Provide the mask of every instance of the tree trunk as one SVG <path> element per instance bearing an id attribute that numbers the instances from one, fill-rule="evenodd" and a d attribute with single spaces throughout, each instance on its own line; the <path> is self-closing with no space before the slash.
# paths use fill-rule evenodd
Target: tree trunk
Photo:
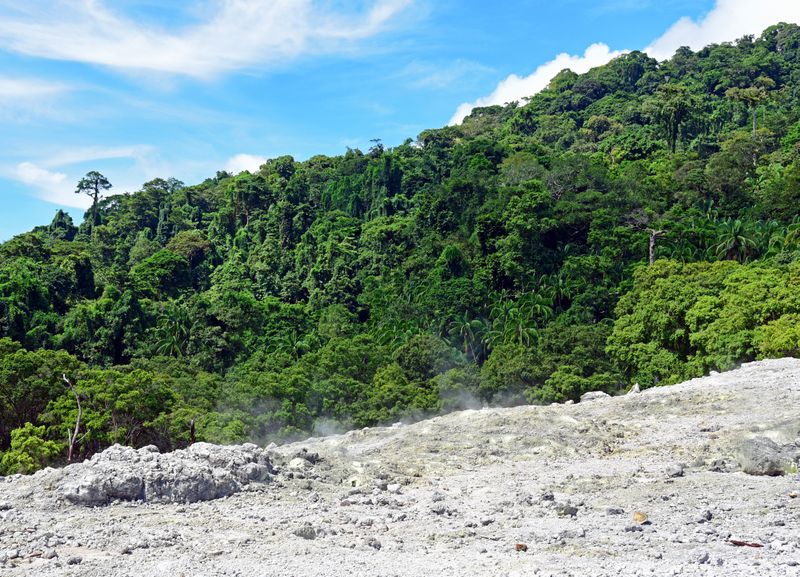
<path id="1" fill-rule="evenodd" d="M 67 461 L 72 462 L 75 447 L 79 432 L 82 415 L 82 409 L 79 397 L 73 385 L 65 375 L 61 376 L 73 393 L 75 397 L 78 410 L 76 420 L 74 431 L 68 435 L 68 448 Z"/>
<path id="2" fill-rule="evenodd" d="M 650 234 L 649 239 L 649 265 L 653 265 L 655 260 L 655 256 L 656 242 L 657 238 L 663 235 L 666 231 L 660 230 L 648 229 Z"/>

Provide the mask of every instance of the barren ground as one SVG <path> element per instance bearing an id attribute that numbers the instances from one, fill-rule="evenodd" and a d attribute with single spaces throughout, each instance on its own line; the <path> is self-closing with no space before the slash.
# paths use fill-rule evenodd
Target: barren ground
<path id="1" fill-rule="evenodd" d="M 413 424 L 363 430 L 276 447 L 272 458 L 279 472 L 271 483 L 250 485 L 247 490 L 223 499 L 190 504 L 119 502 L 92 508 L 65 502 L 52 489 L 64 472 L 50 469 L 29 477 L 0 478 L 0 576 L 63 576 L 355 576 L 678 575 L 800 576 L 800 481 L 794 471 L 776 478 L 741 473 L 736 454 L 744 438 L 766 436 L 785 446 L 800 441 L 800 360 L 784 359 L 747 364 L 738 370 L 637 394 L 570 405 L 465 411 Z M 644 525 L 633 519 L 637 511 L 648 516 Z M 731 541 L 761 546 L 735 546 Z"/>

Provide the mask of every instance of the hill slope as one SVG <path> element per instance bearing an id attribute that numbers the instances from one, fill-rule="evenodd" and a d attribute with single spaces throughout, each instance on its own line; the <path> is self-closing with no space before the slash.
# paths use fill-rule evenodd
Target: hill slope
<path id="1" fill-rule="evenodd" d="M 272 460 L 279 468 L 272 482 L 220 500 L 192 504 L 118 503 L 91 509 L 56 499 L 56 488 L 65 477 L 91 474 L 90 463 L 0 481 L 2 546 L 20 555 L 1 566 L 5 576 L 232 575 L 398 576 L 457 575 L 797 575 L 800 546 L 796 529 L 800 518 L 800 476 L 751 476 L 740 471 L 741 451 L 750 437 L 772 438 L 796 459 L 800 454 L 800 360 L 784 359 L 746 364 L 738 370 L 627 396 L 566 405 L 464 411 L 413 424 L 363 430 L 273 448 Z M 640 525 L 632 519 L 636 511 L 647 513 L 650 522 Z M 733 541 L 755 543 L 764 547 L 734 546 Z"/>
<path id="2" fill-rule="evenodd" d="M 171 179 L 155 179 L 132 194 L 114 194 L 98 203 L 77 226 L 67 215 L 0 245 L 0 338 L 0 422 L 0 472 L 26 471 L 65 459 L 64 439 L 74 427 L 76 406 L 61 374 L 70 376 L 86 412 L 75 451 L 84 459 L 116 442 L 165 450 L 186 446 L 192 420 L 199 439 L 220 443 L 292 438 L 328 428 L 332 420 L 353 428 L 391 422 L 407 414 L 434 414 L 459 407 L 463 394 L 496 404 L 577 400 L 584 391 L 672 383 L 755 359 L 800 355 L 800 27 L 781 23 L 754 37 L 693 51 L 682 49 L 662 63 L 636 51 L 580 76 L 564 70 L 526 104 L 477 109 L 462 125 L 427 131 L 401 145 L 296 161 L 288 156 L 268 160 L 256 173 L 223 173 L 191 187 Z M 29 439 L 42 450 L 32 455 L 21 449 Z"/>

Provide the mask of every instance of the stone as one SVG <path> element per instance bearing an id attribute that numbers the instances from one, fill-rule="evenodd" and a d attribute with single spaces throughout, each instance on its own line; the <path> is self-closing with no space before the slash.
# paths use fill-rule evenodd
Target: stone
<path id="1" fill-rule="evenodd" d="M 431 507 L 431 512 L 437 515 L 443 515 L 447 513 L 448 512 L 447 507 L 443 504 L 440 503 Z"/>
<path id="2" fill-rule="evenodd" d="M 65 468 L 56 492 L 61 497 L 73 503 L 88 506 L 104 505 L 116 500 L 127 501 L 172 502 L 190 503 L 215 499 L 232 495 L 251 483 L 269 482 L 274 472 L 266 452 L 254 445 L 224 447 L 205 443 L 196 443 L 187 449 L 161 454 L 152 446 L 136 449 L 114 445 L 85 462 Z"/>
<path id="3" fill-rule="evenodd" d="M 309 469 L 313 466 L 311 462 L 306 459 L 299 457 L 295 457 L 288 463 L 288 468 L 295 471 L 301 471 Z"/>
<path id="4" fill-rule="evenodd" d="M 736 455 L 742 471 L 750 475 L 767 476 L 776 476 L 783 475 L 788 464 L 784 462 L 781 448 L 777 443 L 766 437 L 754 437 L 743 441 L 739 446 Z"/>
<path id="5" fill-rule="evenodd" d="M 560 517 L 574 517 L 577 515 L 578 509 L 574 506 L 568 503 L 566 503 L 557 505 L 556 510 Z"/>
<path id="6" fill-rule="evenodd" d="M 73 556 L 68 558 L 66 562 L 68 566 L 69 565 L 76 565 L 81 564 L 83 560 L 82 557 L 78 556 Z"/>
<path id="7" fill-rule="evenodd" d="M 635 511 L 632 518 L 633 522 L 642 525 L 648 522 L 648 515 L 641 511 Z"/>
<path id="8" fill-rule="evenodd" d="M 558 542 L 583 538 L 586 536 L 586 532 L 584 528 L 575 529 L 563 530 L 557 535 L 556 540 Z"/>
<path id="9" fill-rule="evenodd" d="M 639 383 L 635 383 L 631 388 L 626 394 L 628 395 L 637 394 L 641 392 L 641 389 Z"/>
<path id="10" fill-rule="evenodd" d="M 698 523 L 705 523 L 711 521 L 713 517 L 713 514 L 708 510 L 707 510 L 702 513 L 701 514 L 697 520 Z"/>
<path id="11" fill-rule="evenodd" d="M 611 397 L 607 393 L 600 391 L 592 391 L 583 394 L 580 399 L 580 402 L 586 402 L 604 399 Z"/>
<path id="12" fill-rule="evenodd" d="M 307 448 L 304 448 L 297 452 L 294 457 L 304 459 L 312 465 L 317 464 L 321 459 L 318 453 L 314 452 L 309 452 Z"/>
<path id="13" fill-rule="evenodd" d="M 666 471 L 667 478 L 678 478 L 684 476 L 684 469 L 682 465 L 678 464 L 675 464 L 668 467 Z"/>
<path id="14" fill-rule="evenodd" d="M 701 551 L 695 553 L 691 555 L 689 559 L 691 563 L 698 564 L 705 564 L 709 562 L 710 556 L 707 551 Z"/>
<path id="15" fill-rule="evenodd" d="M 296 529 L 291 533 L 298 537 L 308 540 L 312 540 L 316 539 L 318 535 L 318 531 L 314 527 L 309 524 Z"/>

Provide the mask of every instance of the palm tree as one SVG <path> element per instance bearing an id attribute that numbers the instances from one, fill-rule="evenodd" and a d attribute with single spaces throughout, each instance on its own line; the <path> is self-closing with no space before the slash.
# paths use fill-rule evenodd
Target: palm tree
<path id="1" fill-rule="evenodd" d="M 491 328 L 486 334 L 488 343 L 492 348 L 501 343 L 514 342 L 522 346 L 529 347 L 538 340 L 539 332 L 535 320 L 537 314 L 542 315 L 543 319 L 552 314 L 552 308 L 544 298 L 528 296 L 528 303 L 525 298 L 514 301 L 505 297 L 501 297 L 492 308 L 491 315 Z"/>
<path id="2" fill-rule="evenodd" d="M 796 250 L 800 249 L 800 217 L 795 217 L 790 225 L 787 226 L 784 241 L 784 250 Z"/>
<path id="3" fill-rule="evenodd" d="M 554 301 L 553 297 L 543 292 L 539 291 L 533 292 L 533 291 L 525 294 L 518 299 L 518 306 L 520 310 L 520 314 L 528 321 L 534 322 L 537 318 L 542 321 L 542 325 L 547 320 L 553 317 L 554 313 L 553 308 Z"/>
<path id="4" fill-rule="evenodd" d="M 285 332 L 271 342 L 269 348 L 270 352 L 281 352 L 289 355 L 296 359 L 298 359 L 310 349 L 308 340 L 300 333 L 295 329 L 289 332 Z"/>
<path id="5" fill-rule="evenodd" d="M 477 356 L 474 345 L 480 335 L 480 331 L 484 328 L 484 324 L 481 320 L 472 318 L 469 311 L 465 311 L 462 315 L 450 321 L 449 325 L 450 327 L 449 334 L 456 337 L 456 340 L 460 340 L 463 346 L 464 355 L 470 355 L 474 360 Z"/>
<path id="6" fill-rule="evenodd" d="M 556 310 L 562 311 L 568 308 L 567 304 L 573 296 L 573 291 L 568 279 L 560 270 L 550 275 L 543 275 L 539 280 L 538 292 L 550 301 L 553 312 Z"/>
<path id="7" fill-rule="evenodd" d="M 718 224 L 717 241 L 711 248 L 714 254 L 718 259 L 731 260 L 736 260 L 740 262 L 746 262 L 752 258 L 757 252 L 754 232 L 751 227 L 747 222 L 740 219 L 734 219 L 728 218 Z"/>
<path id="8" fill-rule="evenodd" d="M 190 336 L 196 324 L 190 318 L 187 311 L 183 306 L 171 303 L 162 314 L 155 332 L 157 340 L 155 352 L 160 355 L 171 356 L 181 358 L 185 355 Z"/>

